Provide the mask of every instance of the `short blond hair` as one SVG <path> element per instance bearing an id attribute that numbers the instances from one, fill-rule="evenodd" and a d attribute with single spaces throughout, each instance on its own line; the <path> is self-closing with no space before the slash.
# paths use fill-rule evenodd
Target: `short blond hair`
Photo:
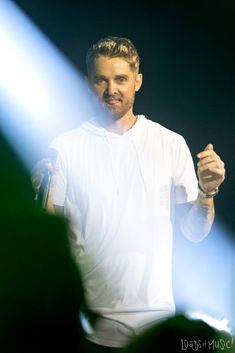
<path id="1" fill-rule="evenodd" d="M 128 62 L 132 71 L 139 71 L 140 60 L 139 55 L 133 43 L 129 39 L 121 37 L 108 36 L 107 38 L 103 38 L 91 46 L 88 50 L 86 57 L 86 61 L 88 76 L 92 69 L 95 59 L 101 56 L 105 56 L 111 58 L 118 57 L 122 58 Z"/>

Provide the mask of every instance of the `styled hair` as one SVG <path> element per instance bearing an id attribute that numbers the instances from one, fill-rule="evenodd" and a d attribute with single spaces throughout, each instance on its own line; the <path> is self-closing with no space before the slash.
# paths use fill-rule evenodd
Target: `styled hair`
<path id="1" fill-rule="evenodd" d="M 88 50 L 86 57 L 86 62 L 88 75 L 92 70 L 95 59 L 101 56 L 104 56 L 112 58 L 119 57 L 117 58 L 122 58 L 128 62 L 132 71 L 138 72 L 139 68 L 140 60 L 139 55 L 135 47 L 129 39 L 121 37 L 109 36 L 106 38 L 102 38 L 97 42 L 92 45 Z"/>

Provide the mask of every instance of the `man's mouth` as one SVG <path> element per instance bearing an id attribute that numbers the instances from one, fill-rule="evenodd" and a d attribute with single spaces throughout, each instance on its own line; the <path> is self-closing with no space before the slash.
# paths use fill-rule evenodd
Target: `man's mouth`
<path id="1" fill-rule="evenodd" d="M 110 99 L 105 99 L 104 102 L 105 104 L 110 105 L 115 105 L 119 103 L 120 103 L 120 99 L 108 98 Z"/>

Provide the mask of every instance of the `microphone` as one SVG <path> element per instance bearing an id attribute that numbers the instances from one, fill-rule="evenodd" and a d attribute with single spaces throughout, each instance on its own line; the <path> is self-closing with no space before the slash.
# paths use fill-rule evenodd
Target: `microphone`
<path id="1" fill-rule="evenodd" d="M 46 211 L 47 203 L 49 195 L 50 188 L 52 176 L 52 171 L 47 168 L 43 173 L 44 175 L 37 194 L 35 199 L 36 203 L 36 208 L 41 210 Z M 47 158 L 53 165 L 56 161 L 57 157 L 57 152 L 54 148 L 49 148 L 47 154 Z"/>

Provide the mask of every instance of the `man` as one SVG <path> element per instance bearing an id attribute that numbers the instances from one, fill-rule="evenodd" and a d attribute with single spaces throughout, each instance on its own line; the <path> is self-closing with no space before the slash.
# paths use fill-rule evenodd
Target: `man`
<path id="1" fill-rule="evenodd" d="M 133 111 L 135 93 L 141 89 L 142 75 L 139 71 L 139 56 L 133 44 L 127 38 L 109 37 L 99 41 L 88 50 L 87 57 L 88 79 L 107 113 L 104 117 L 97 117 L 82 124 L 79 128 L 58 136 L 50 146 L 59 152 L 56 164 L 57 171 L 55 175 L 50 200 L 56 212 L 61 212 L 70 220 L 72 233 L 75 239 L 74 249 L 83 276 L 87 299 L 92 309 L 101 315 L 92 332 L 86 334 L 95 351 L 105 352 L 104 347 L 123 347 L 129 339 L 151 325 L 174 314 L 175 307 L 172 291 L 172 231 L 175 214 L 175 205 L 181 205 L 181 228 L 184 235 L 191 240 L 196 242 L 202 240 L 209 232 L 214 220 L 214 204 L 213 199 L 225 177 L 224 164 L 214 150 L 212 145 L 208 144 L 198 155 L 198 180 L 195 173 L 191 155 L 183 137 L 148 119 L 142 115 L 135 115 Z"/>

